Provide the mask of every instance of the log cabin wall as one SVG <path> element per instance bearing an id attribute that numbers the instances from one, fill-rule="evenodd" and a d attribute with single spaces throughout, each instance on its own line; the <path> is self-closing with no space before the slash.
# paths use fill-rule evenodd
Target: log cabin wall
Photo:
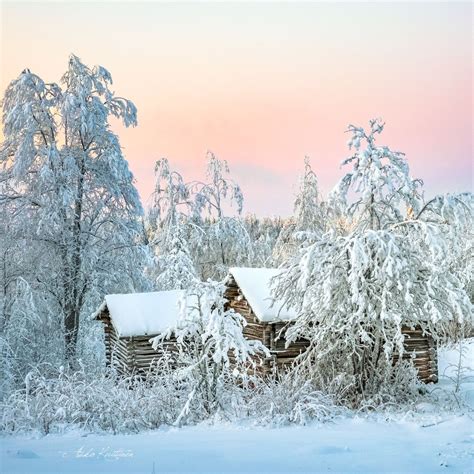
<path id="1" fill-rule="evenodd" d="M 431 336 L 425 335 L 419 327 L 413 329 L 406 327 L 401 332 L 405 335 L 404 344 L 405 351 L 402 357 L 403 360 L 411 360 L 418 372 L 418 376 L 423 383 L 438 382 L 437 350 L 435 342 Z M 394 354 L 394 363 L 400 359 L 399 354 Z"/>
<path id="2" fill-rule="evenodd" d="M 126 376 L 134 374 L 136 375 L 143 374 L 149 371 L 153 364 L 156 364 L 164 355 L 165 350 L 172 358 L 176 351 L 176 340 L 172 338 L 163 343 L 159 350 L 154 350 L 149 340 L 154 336 L 119 337 L 111 321 L 107 308 L 96 318 L 103 323 L 105 336 L 105 347 L 106 363 L 108 367 L 112 367 L 120 374 Z M 170 364 L 173 365 L 173 359 Z"/>
<path id="3" fill-rule="evenodd" d="M 153 336 L 141 336 L 137 337 L 129 338 L 129 351 L 132 356 L 132 365 L 134 373 L 144 373 L 149 371 L 152 366 L 157 364 L 164 356 L 171 356 L 170 363 L 171 367 L 175 367 L 176 363 L 174 357 L 177 351 L 176 342 L 176 338 L 171 338 L 162 343 L 157 350 L 153 349 L 152 345 L 149 341 Z"/>

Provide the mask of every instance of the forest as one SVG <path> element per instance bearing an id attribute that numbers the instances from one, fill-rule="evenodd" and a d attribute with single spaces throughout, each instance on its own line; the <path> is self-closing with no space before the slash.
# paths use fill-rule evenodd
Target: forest
<path id="1" fill-rule="evenodd" d="M 3 140 L 0 150 L 0 372 L 1 431 L 10 434 L 37 432 L 44 435 L 78 428 L 87 432 L 135 433 L 166 426 L 180 426 L 221 421 L 271 426 L 324 422 L 354 415 L 413 413 L 424 404 L 432 404 L 437 413 L 473 414 L 461 386 L 468 376 L 461 362 L 473 333 L 474 201 L 472 192 L 431 195 L 421 179 L 412 178 L 405 154 L 382 144 L 385 123 L 376 117 L 363 126 L 348 124 L 348 157 L 342 157 L 341 177 L 327 196 L 322 196 L 310 158 L 303 158 L 291 217 L 263 217 L 245 213 L 245 192 L 232 177 L 232 163 L 211 152 L 202 157 L 203 181 L 181 174 L 166 157 L 154 163 L 155 190 L 145 205 L 141 200 L 111 120 L 119 119 L 125 127 L 137 126 L 137 110 L 133 102 L 114 93 L 111 74 L 102 66 L 89 67 L 73 54 L 59 83 L 47 83 L 28 68 L 9 84 L 2 101 Z M 106 295 L 180 289 L 200 302 L 196 311 L 183 304 L 179 323 L 150 342 L 157 351 L 173 334 L 178 349 L 174 359 L 163 357 L 146 374 L 123 376 L 106 366 L 103 326 L 92 318 Z M 226 304 L 225 287 L 230 267 L 274 268 L 282 270 L 272 284 L 272 296 L 298 315 L 286 329 L 287 345 L 302 338 L 310 343 L 287 370 L 261 377 L 255 369 L 259 355 L 265 357 L 266 347 L 243 337 L 244 319 Z M 440 352 L 450 348 L 458 352 L 448 391 L 420 381 L 410 358 L 404 356 L 404 328 L 418 328 L 433 340 Z"/>

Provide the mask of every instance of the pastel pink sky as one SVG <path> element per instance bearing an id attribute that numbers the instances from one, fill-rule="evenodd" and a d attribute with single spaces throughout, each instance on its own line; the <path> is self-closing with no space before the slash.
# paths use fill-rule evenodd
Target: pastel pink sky
<path id="1" fill-rule="evenodd" d="M 73 52 L 89 65 L 101 64 L 112 72 L 115 92 L 134 101 L 139 111 L 139 126 L 130 130 L 114 125 L 144 201 L 152 192 L 154 161 L 165 156 L 188 180 L 201 176 L 207 149 L 227 161 L 246 198 L 245 211 L 268 215 L 290 213 L 305 154 L 309 156 L 326 194 L 343 174 L 339 163 L 348 155 L 346 127 L 349 122 L 366 126 L 369 119 L 380 115 L 388 124 L 379 142 L 406 153 L 414 177 L 424 178 L 427 195 L 450 191 L 472 190 L 472 3 L 121 3 L 117 2 L 57 3 L 1 3 L 1 90 L 26 67 L 48 81 L 58 81 L 66 67 L 68 55 Z"/>

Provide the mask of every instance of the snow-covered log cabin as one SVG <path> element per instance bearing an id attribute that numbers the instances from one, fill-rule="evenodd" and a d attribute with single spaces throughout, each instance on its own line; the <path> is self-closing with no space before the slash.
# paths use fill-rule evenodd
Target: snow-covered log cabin
<path id="1" fill-rule="evenodd" d="M 94 319 L 103 322 L 105 338 L 106 362 L 108 366 L 114 368 L 123 375 L 135 374 L 148 371 L 153 363 L 157 361 L 163 354 L 153 349 L 149 340 L 175 325 L 179 316 L 178 303 L 184 292 L 180 290 L 157 292 L 107 295 L 102 304 L 93 316 Z M 172 354 L 175 349 L 175 339 L 171 338 L 162 346 Z"/>
<path id="2" fill-rule="evenodd" d="M 302 339 L 292 343 L 286 349 L 285 329 L 296 317 L 295 312 L 284 307 L 281 302 L 273 301 L 271 294 L 271 280 L 282 270 L 262 268 L 230 268 L 227 280 L 227 290 L 225 295 L 229 302 L 229 306 L 245 318 L 247 325 L 244 329 L 244 334 L 247 338 L 259 340 L 269 349 L 271 356 L 269 360 L 264 361 L 264 366 L 267 371 L 274 369 L 280 369 L 291 364 L 294 360 L 310 343 L 306 340 Z M 405 352 L 402 358 L 411 360 L 418 371 L 419 378 L 425 383 L 436 382 L 438 378 L 437 359 L 437 352 L 433 339 L 423 333 L 420 328 L 406 328 L 401 331 L 405 334 Z"/>
<path id="3" fill-rule="evenodd" d="M 294 342 L 285 348 L 286 341 L 284 335 L 285 328 L 296 316 L 295 312 L 285 307 L 271 297 L 271 284 L 272 278 L 279 274 L 282 270 L 265 268 L 230 268 L 226 283 L 227 289 L 225 295 L 229 306 L 244 317 L 247 323 L 243 331 L 246 338 L 261 341 L 269 350 L 271 355 L 270 359 L 265 360 L 263 366 L 265 371 L 277 370 L 290 365 L 299 354 L 307 347 L 308 341 L 302 339 Z"/>

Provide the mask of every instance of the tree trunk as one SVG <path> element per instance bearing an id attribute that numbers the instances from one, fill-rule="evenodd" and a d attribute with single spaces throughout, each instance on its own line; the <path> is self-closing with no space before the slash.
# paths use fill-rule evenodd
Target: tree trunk
<path id="1" fill-rule="evenodd" d="M 85 151 L 81 156 L 74 209 L 74 215 L 72 229 L 72 238 L 73 242 L 72 249 L 70 275 L 70 286 L 66 295 L 67 303 L 65 317 L 65 334 L 66 352 L 69 363 L 74 361 L 76 354 L 77 339 L 79 330 L 81 305 L 79 300 L 80 290 L 80 283 L 82 260 L 81 255 L 82 251 L 81 238 L 81 227 L 84 191 L 85 157 Z"/>

